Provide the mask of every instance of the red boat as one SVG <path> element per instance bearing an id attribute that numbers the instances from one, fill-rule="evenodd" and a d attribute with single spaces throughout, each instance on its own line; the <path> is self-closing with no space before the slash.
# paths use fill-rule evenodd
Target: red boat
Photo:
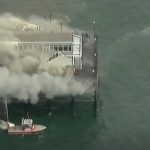
<path id="1" fill-rule="evenodd" d="M 28 111 L 27 114 L 28 118 L 26 119 L 22 118 L 22 120 L 21 125 L 17 125 L 17 126 L 14 124 L 10 122 L 9 121 L 8 112 L 7 101 L 7 97 L 5 97 L 5 101 L 4 105 L 5 103 L 6 113 L 6 119 L 7 117 L 6 121 L 2 120 L 0 120 L 0 129 L 5 130 L 3 131 L 7 131 L 8 134 L 14 134 L 18 135 L 22 134 L 20 135 L 31 134 L 36 134 L 40 133 L 47 128 L 46 127 L 46 126 L 34 124 L 32 119 L 29 118 Z"/>
<path id="2" fill-rule="evenodd" d="M 9 135 L 10 134 L 20 135 L 24 135 L 29 134 L 27 135 L 34 134 L 38 134 L 42 132 L 42 131 L 46 129 L 46 126 L 34 124 L 32 119 L 26 119 L 22 118 L 22 122 L 20 126 L 19 125 L 17 126 L 8 127 L 7 131 Z"/>

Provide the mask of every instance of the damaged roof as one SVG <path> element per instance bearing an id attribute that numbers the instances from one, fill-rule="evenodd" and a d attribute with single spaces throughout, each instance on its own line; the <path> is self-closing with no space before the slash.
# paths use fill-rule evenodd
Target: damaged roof
<path id="1" fill-rule="evenodd" d="M 73 42 L 73 33 L 71 32 L 43 32 L 39 31 L 35 32 L 34 30 L 34 32 L 30 31 L 29 33 L 29 31 L 25 32 L 27 31 L 23 31 L 21 32 L 15 32 L 14 35 L 17 39 L 19 39 L 20 42 Z"/>

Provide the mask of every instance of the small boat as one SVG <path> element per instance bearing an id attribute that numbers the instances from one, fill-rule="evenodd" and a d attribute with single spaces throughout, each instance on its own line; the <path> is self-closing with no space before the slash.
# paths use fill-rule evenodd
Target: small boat
<path id="1" fill-rule="evenodd" d="M 27 134 L 29 135 L 34 134 L 38 134 L 42 132 L 42 131 L 46 129 L 46 126 L 41 125 L 37 124 L 34 124 L 32 119 L 30 119 L 28 113 L 27 114 L 28 118 L 27 119 L 25 118 L 26 119 L 22 118 L 22 120 L 21 125 L 16 125 L 10 122 L 9 122 L 7 102 L 7 98 L 5 96 L 5 101 L 6 113 L 7 121 L 1 120 L 0 121 L 0 127 L 1 129 L 6 131 L 8 134 L 23 135 Z"/>
<path id="2" fill-rule="evenodd" d="M 29 119 L 26 119 L 22 118 L 22 122 L 21 125 L 19 125 L 10 127 L 9 126 L 7 130 L 8 134 L 23 135 L 29 134 L 28 135 L 34 134 L 38 134 L 42 132 L 42 131 L 46 129 L 46 126 L 35 124 L 34 125 L 33 120 L 28 118 Z"/>
<path id="3" fill-rule="evenodd" d="M 7 131 L 8 127 L 13 127 L 16 125 L 14 124 L 10 122 L 9 123 L 8 110 L 7 101 L 7 97 L 5 97 L 4 100 L 5 109 L 6 113 L 5 111 L 6 116 L 6 120 L 0 120 L 0 129 L 6 131 Z"/>
<path id="4" fill-rule="evenodd" d="M 0 120 L 0 129 L 5 131 L 6 130 L 8 129 L 8 125 L 7 122 L 3 121 L 5 120 Z"/>

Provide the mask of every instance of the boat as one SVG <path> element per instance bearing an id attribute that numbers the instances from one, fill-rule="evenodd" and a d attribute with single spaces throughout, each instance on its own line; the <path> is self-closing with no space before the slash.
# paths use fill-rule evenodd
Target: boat
<path id="1" fill-rule="evenodd" d="M 15 125 L 14 123 L 9 122 L 8 107 L 7 101 L 7 97 L 5 97 L 5 101 L 6 113 L 6 117 L 7 121 L 6 122 L 7 128 L 12 127 L 16 126 Z"/>
<path id="2" fill-rule="evenodd" d="M 6 116 L 6 120 L 0 120 L 0 129 L 6 131 L 7 131 L 9 127 L 13 127 L 16 125 L 13 123 L 9 122 L 8 111 L 7 98 L 8 97 L 4 97 L 4 101 L 5 109 L 6 113 L 5 111 Z"/>
<path id="3" fill-rule="evenodd" d="M 22 118 L 22 122 L 21 125 L 17 125 L 12 127 L 8 127 L 7 131 L 8 133 L 8 134 L 23 135 L 27 135 L 27 134 L 29 135 L 34 134 L 38 134 L 44 132 L 42 131 L 46 129 L 46 126 L 41 125 L 37 124 L 34 124 L 32 119 L 28 119 L 30 118 L 26 119 Z"/>
<path id="4" fill-rule="evenodd" d="M 10 122 L 9 121 L 8 114 L 7 99 L 8 98 L 5 98 L 5 102 L 6 112 L 7 121 L 0 120 L 0 124 L 2 129 L 5 130 L 7 130 L 5 131 L 9 134 L 21 135 L 25 135 L 27 134 L 29 135 L 34 134 L 38 134 L 44 132 L 42 131 L 46 129 L 46 126 L 38 124 L 35 124 L 31 118 L 29 118 L 28 112 L 27 114 L 28 118 L 22 118 L 22 120 L 21 125 L 16 125 Z"/>
<path id="5" fill-rule="evenodd" d="M 8 129 L 7 121 L 6 123 L 4 120 L 0 120 L 0 129 L 5 131 L 6 130 Z"/>

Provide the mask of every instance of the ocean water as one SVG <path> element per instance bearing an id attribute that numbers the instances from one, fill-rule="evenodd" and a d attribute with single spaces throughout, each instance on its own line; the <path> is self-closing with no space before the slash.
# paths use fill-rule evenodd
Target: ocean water
<path id="1" fill-rule="evenodd" d="M 53 115 L 49 117 L 44 107 L 34 107 L 31 111 L 32 116 L 36 121 L 41 122 L 47 126 L 47 130 L 42 135 L 36 136 L 24 136 L 26 137 L 9 136 L 0 132 L 0 149 L 5 150 L 78 150 L 150 150 L 150 116 L 150 98 L 149 94 L 150 88 L 150 72 L 149 68 L 150 64 L 149 60 L 150 56 L 150 3 L 148 0 L 94 0 L 42 0 L 44 1 L 36 0 L 28 1 L 30 0 L 0 0 L 0 13 L 10 12 L 17 16 L 20 16 L 26 18 L 33 14 L 40 16 L 49 15 L 50 13 L 54 13 L 58 15 L 68 16 L 71 20 L 70 25 L 81 30 L 93 30 L 92 20 L 96 20 L 96 29 L 99 34 L 99 70 L 100 76 L 99 101 L 103 102 L 98 105 L 99 110 L 97 119 L 93 119 L 92 104 L 90 103 L 76 103 L 76 117 L 73 118 L 68 104 L 55 105 L 52 109 Z M 10 118 L 19 123 L 21 116 L 14 113 L 13 109 L 18 112 L 20 108 L 12 108 L 10 111 Z"/>

